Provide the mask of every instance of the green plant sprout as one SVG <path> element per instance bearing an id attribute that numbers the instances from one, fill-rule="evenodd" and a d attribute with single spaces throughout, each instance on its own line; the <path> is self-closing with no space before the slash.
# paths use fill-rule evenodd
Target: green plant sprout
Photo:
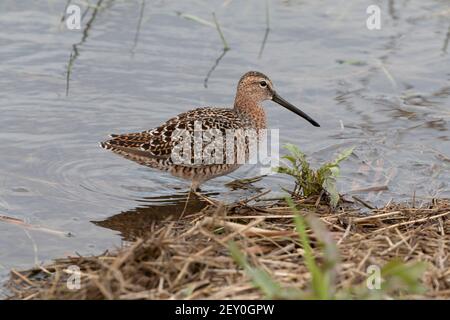
<path id="1" fill-rule="evenodd" d="M 345 150 L 337 156 L 335 160 L 325 164 L 316 170 L 312 169 L 303 152 L 296 146 L 292 144 L 286 144 L 284 147 L 291 153 L 282 157 L 284 159 L 288 160 L 291 166 L 281 166 L 276 169 L 277 172 L 289 175 L 295 178 L 296 186 L 293 192 L 308 197 L 314 195 L 320 195 L 323 191 L 328 195 L 331 208 L 336 208 L 340 198 L 337 188 L 336 183 L 340 173 L 340 163 L 346 159 L 352 154 L 354 147 Z"/>

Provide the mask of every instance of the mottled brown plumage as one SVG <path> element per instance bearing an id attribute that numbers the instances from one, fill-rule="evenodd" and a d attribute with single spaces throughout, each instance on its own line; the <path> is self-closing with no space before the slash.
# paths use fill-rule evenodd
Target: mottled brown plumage
<path id="1" fill-rule="evenodd" d="M 237 169 L 241 165 L 236 163 L 228 164 L 214 164 L 189 162 L 181 164 L 175 163 L 171 156 L 178 141 L 173 135 L 180 130 L 186 130 L 193 138 L 198 127 L 194 128 L 196 123 L 201 125 L 201 130 L 213 129 L 225 135 L 227 130 L 234 129 L 266 129 L 266 115 L 260 103 L 265 100 L 273 100 L 305 118 L 314 125 L 319 126 L 316 122 L 277 95 L 269 78 L 260 72 L 250 71 L 243 75 L 238 83 L 234 106 L 233 108 L 199 108 L 180 114 L 154 129 L 142 132 L 117 135 L 111 135 L 111 139 L 101 143 L 102 147 L 140 164 L 168 172 L 175 176 L 193 181 L 191 189 L 197 189 L 201 183 L 218 176 L 225 175 Z M 244 145 L 245 149 L 248 149 L 248 145 Z M 222 146 L 226 149 L 226 143 Z"/>

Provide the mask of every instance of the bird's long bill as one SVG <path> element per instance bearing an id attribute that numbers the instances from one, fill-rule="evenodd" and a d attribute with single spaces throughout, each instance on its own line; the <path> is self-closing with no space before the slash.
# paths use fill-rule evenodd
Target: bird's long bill
<path id="1" fill-rule="evenodd" d="M 282 106 L 302 117 L 312 124 L 313 126 L 320 127 L 320 125 L 314 120 L 305 113 L 279 96 L 275 91 L 273 94 L 272 100 Z"/>

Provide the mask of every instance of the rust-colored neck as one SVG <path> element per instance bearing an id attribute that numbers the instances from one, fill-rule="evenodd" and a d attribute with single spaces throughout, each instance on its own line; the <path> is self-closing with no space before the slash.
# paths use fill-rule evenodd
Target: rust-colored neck
<path id="1" fill-rule="evenodd" d="M 262 129 L 266 128 L 266 115 L 264 110 L 259 101 L 256 101 L 248 96 L 241 94 L 240 95 L 238 91 L 234 104 L 234 108 L 238 114 L 245 118 L 250 120 L 253 124 L 256 129 Z"/>

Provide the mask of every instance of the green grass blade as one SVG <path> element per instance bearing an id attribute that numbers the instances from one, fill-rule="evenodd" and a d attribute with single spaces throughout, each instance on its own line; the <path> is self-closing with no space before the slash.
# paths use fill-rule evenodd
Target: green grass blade
<path id="1" fill-rule="evenodd" d="M 239 249 L 235 243 L 231 241 L 229 244 L 229 250 L 233 258 L 238 265 L 242 267 L 245 271 L 251 278 L 253 283 L 257 287 L 270 299 L 272 299 L 280 296 L 281 288 L 265 271 L 250 266 L 246 259 L 244 255 Z"/>
<path id="2" fill-rule="evenodd" d="M 295 223 L 297 231 L 299 235 L 300 241 L 302 245 L 304 250 L 304 254 L 305 264 L 312 276 L 312 288 L 317 299 L 325 300 L 330 298 L 329 293 L 329 289 L 327 276 L 322 272 L 316 263 L 315 260 L 312 248 L 311 247 L 309 238 L 306 232 L 306 225 L 305 221 L 303 217 L 299 215 L 298 211 L 293 202 L 291 198 L 287 197 L 286 201 L 291 208 L 296 214 L 294 218 Z"/>

